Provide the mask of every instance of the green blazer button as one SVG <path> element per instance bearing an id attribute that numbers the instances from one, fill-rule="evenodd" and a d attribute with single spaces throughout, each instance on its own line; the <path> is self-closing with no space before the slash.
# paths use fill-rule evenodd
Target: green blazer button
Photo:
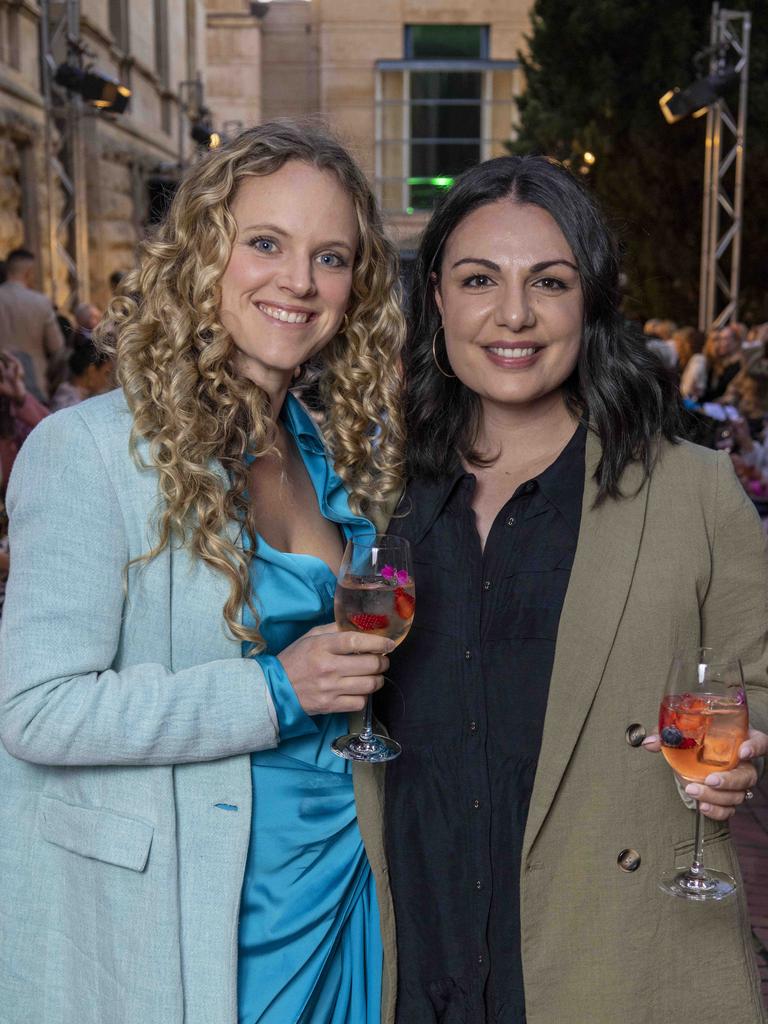
<path id="1" fill-rule="evenodd" d="M 633 872 L 639 868 L 641 862 L 641 858 L 638 852 L 632 849 L 624 849 L 619 855 L 617 859 L 618 866 L 624 871 L 629 873 Z"/>

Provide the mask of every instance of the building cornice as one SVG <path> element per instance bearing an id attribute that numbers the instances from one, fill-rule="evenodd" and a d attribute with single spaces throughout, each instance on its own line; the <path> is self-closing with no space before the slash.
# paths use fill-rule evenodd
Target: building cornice
<path id="1" fill-rule="evenodd" d="M 157 136 L 131 124 L 128 120 L 110 121 L 96 115 L 98 126 L 97 139 L 102 150 L 108 150 L 113 155 L 128 162 L 141 158 L 141 162 L 177 162 L 177 141 L 175 137 L 164 136 L 166 141 L 159 141 Z M 143 148 L 136 148 L 138 143 Z"/>

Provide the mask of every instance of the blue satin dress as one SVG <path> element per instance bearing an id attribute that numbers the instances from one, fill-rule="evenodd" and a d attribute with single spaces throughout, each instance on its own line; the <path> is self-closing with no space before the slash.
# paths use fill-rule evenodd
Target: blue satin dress
<path id="1" fill-rule="evenodd" d="M 250 572 L 266 652 L 255 656 L 263 668 L 274 699 L 280 727 L 279 747 L 252 754 L 253 811 L 251 837 L 241 897 L 238 984 L 239 1024 L 380 1024 L 382 948 L 375 884 L 357 824 L 350 763 L 331 753 L 330 742 L 348 730 L 347 715 L 306 716 L 275 654 L 313 627 L 333 621 L 334 574 L 319 557 L 275 551 L 259 536 Z M 346 539 L 372 536 L 370 521 L 350 513 L 344 486 L 329 464 L 314 423 L 289 393 L 281 416 L 294 438 L 315 489 L 323 516 L 339 525 Z M 243 622 L 254 623 L 248 610 L 244 609 Z"/>

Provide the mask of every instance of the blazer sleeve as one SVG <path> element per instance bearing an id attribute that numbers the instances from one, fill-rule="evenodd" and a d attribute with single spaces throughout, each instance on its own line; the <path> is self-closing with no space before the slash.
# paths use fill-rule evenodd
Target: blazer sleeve
<path id="1" fill-rule="evenodd" d="M 711 576 L 701 609 L 701 627 L 702 643 L 741 657 L 747 686 L 751 725 L 768 733 L 768 561 L 766 557 L 766 537 L 754 507 L 738 481 L 727 453 L 722 452 L 717 455 L 714 526 L 711 541 Z"/>
<path id="2" fill-rule="evenodd" d="M 277 718 L 261 667 L 252 659 L 226 658 L 172 672 L 162 664 L 150 662 L 114 670 L 124 608 L 124 569 L 130 556 L 123 513 L 113 483 L 87 425 L 75 408 L 47 418 L 33 431 L 17 458 L 7 497 L 10 525 L 11 566 L 0 634 L 0 738 L 11 756 L 46 765 L 154 765 L 204 761 L 276 746 L 278 738 Z"/>

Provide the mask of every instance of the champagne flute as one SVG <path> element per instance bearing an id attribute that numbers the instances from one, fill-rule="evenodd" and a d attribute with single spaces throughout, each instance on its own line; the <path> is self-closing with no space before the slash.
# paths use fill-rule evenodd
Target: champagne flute
<path id="1" fill-rule="evenodd" d="M 410 545 L 404 538 L 388 535 L 376 535 L 371 542 L 349 541 L 341 563 L 335 595 L 334 608 L 336 622 L 341 630 L 355 631 L 389 637 L 398 645 L 406 636 L 412 624 L 415 606 L 415 589 L 411 565 Z M 402 748 L 394 739 L 374 733 L 372 727 L 372 694 L 366 700 L 363 731 L 339 737 L 331 743 L 334 753 L 347 759 L 375 763 L 391 760 L 399 755 Z"/>
<path id="2" fill-rule="evenodd" d="M 731 770 L 739 763 L 738 751 L 748 734 L 748 710 L 741 665 L 738 659 L 718 659 L 712 649 L 702 647 L 695 658 L 678 654 L 673 658 L 660 707 L 659 730 L 664 757 L 682 782 L 702 783 L 711 772 Z M 693 858 L 690 867 L 664 873 L 658 885 L 668 894 L 695 901 L 724 900 L 735 892 L 738 882 L 726 873 L 704 869 L 702 815 L 697 800 Z"/>

